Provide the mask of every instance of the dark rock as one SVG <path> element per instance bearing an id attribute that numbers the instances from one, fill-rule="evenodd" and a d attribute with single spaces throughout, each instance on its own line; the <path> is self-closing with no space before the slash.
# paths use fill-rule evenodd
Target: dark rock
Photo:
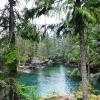
<path id="1" fill-rule="evenodd" d="M 15 86 L 15 84 L 13 79 L 8 79 L 5 81 L 0 81 L 0 100 L 19 100 L 18 94 L 16 92 L 14 84 Z"/>

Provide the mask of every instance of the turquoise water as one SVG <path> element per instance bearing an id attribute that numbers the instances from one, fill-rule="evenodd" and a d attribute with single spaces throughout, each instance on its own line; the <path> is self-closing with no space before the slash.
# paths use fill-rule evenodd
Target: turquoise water
<path id="1" fill-rule="evenodd" d="M 30 74 L 22 74 L 19 76 L 18 76 L 17 80 L 21 83 L 27 86 L 35 86 L 36 88 L 37 95 L 38 93 L 41 96 L 47 96 L 49 94 L 53 94 L 55 92 L 56 94 L 63 95 L 67 93 L 71 93 L 77 89 L 79 85 L 79 82 L 81 82 L 77 79 L 70 79 L 67 74 L 66 72 L 67 72 L 68 67 L 64 65 L 49 65 L 42 69 L 38 69 L 34 71 Z"/>

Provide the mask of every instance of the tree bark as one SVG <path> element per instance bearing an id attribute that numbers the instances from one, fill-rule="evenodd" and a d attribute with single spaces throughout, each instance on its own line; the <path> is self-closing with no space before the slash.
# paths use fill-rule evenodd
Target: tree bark
<path id="1" fill-rule="evenodd" d="M 86 51 L 85 47 L 84 36 L 84 31 L 80 31 L 79 34 L 80 48 L 80 54 L 81 60 L 80 58 L 81 62 L 81 69 L 82 79 L 83 93 L 83 98 L 84 100 L 88 100 L 88 81 L 87 76 L 86 63 L 86 56 L 85 58 L 86 52 L 84 51 Z"/>
<path id="2" fill-rule="evenodd" d="M 80 52 L 81 67 L 82 80 L 82 84 L 83 88 L 82 90 L 83 94 L 83 100 L 88 100 L 88 80 L 87 76 L 86 61 L 86 50 L 85 46 L 84 31 L 84 22 L 82 16 L 82 14 L 81 13 L 77 11 L 76 14 L 76 21 L 75 19 L 76 25 L 76 30 L 79 34 L 79 38 Z M 76 8 L 81 8 L 81 0 L 76 0 L 75 4 L 76 3 L 75 7 L 76 5 Z"/>

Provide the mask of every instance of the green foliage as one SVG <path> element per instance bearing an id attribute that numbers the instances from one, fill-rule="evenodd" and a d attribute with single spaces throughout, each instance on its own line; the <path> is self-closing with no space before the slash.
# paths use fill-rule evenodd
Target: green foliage
<path id="1" fill-rule="evenodd" d="M 5 80 L 6 84 L 11 85 L 12 88 L 15 93 L 16 93 L 20 100 L 39 100 L 39 96 L 37 94 L 34 86 L 26 86 L 22 85 L 19 83 L 14 80 L 16 79 L 10 78 L 9 78 Z M 31 93 L 28 91 L 33 91 Z M 12 80 L 12 84 L 11 82 Z"/>
<path id="2" fill-rule="evenodd" d="M 35 1 L 36 7 L 30 8 L 32 9 L 25 9 L 25 11 L 24 16 L 26 20 L 28 19 L 32 19 L 36 17 L 38 17 L 44 14 L 47 14 L 49 10 L 53 9 L 52 8 L 52 4 L 54 3 L 54 0 L 40 0 L 42 1 L 37 0 Z"/>
<path id="3" fill-rule="evenodd" d="M 84 18 L 86 21 L 96 23 L 96 19 L 93 13 L 88 10 L 89 9 L 84 8 L 82 14 Z"/>
<path id="4" fill-rule="evenodd" d="M 30 40 L 35 42 L 39 42 L 39 34 L 37 30 L 36 31 L 36 26 L 33 25 L 28 22 L 24 22 L 24 19 L 21 24 L 18 25 L 18 30 L 19 34 L 23 39 Z"/>
<path id="5" fill-rule="evenodd" d="M 8 65 L 14 62 L 14 59 L 15 61 L 17 57 L 18 59 L 18 52 L 14 49 L 16 48 L 10 48 L 4 55 L 5 66 L 6 65 Z"/>
<path id="6" fill-rule="evenodd" d="M 69 3 L 73 3 L 75 1 L 73 0 L 68 0 L 67 2 Z"/>
<path id="7" fill-rule="evenodd" d="M 94 80 L 96 81 L 92 83 L 94 84 L 97 83 L 98 80 L 100 76 L 100 72 L 96 72 L 98 73 L 91 73 L 90 75 L 90 79 L 91 81 Z"/>
<path id="8" fill-rule="evenodd" d="M 96 8 L 100 8 L 100 1 L 98 0 L 87 0 L 86 5 L 88 7 L 93 7 L 95 9 Z"/>
<path id="9" fill-rule="evenodd" d="M 67 68 L 66 72 L 67 74 L 70 78 L 80 78 L 81 77 L 81 73 L 80 68 Z"/>
<path id="10" fill-rule="evenodd" d="M 72 77 L 78 76 L 79 78 L 81 76 L 81 72 L 80 72 L 79 68 L 74 68 L 70 75 Z"/>
<path id="11" fill-rule="evenodd" d="M 20 85 L 20 90 L 21 88 L 20 94 L 21 100 L 38 100 L 39 99 L 39 95 L 37 95 L 36 91 L 34 86 L 26 86 Z M 33 91 L 30 93 L 28 93 L 29 91 Z"/>
<path id="12" fill-rule="evenodd" d="M 48 36 L 44 38 L 44 40 L 39 43 L 38 43 L 40 39 L 40 35 L 38 31 L 37 32 L 37 27 L 34 25 L 32 25 L 29 19 L 33 19 L 38 17 L 42 15 L 42 14 L 46 14 L 53 8 L 52 4 L 54 4 L 55 0 L 36 0 L 35 5 L 36 3 L 36 7 L 29 9 L 25 8 L 23 14 L 20 19 L 16 19 L 18 20 L 17 27 L 16 26 L 17 33 L 16 35 L 21 37 L 26 40 L 31 40 L 31 42 L 27 41 L 22 41 L 26 43 L 26 45 L 20 41 L 20 45 L 18 45 L 19 50 L 19 54 L 15 47 L 14 45 L 13 47 L 6 50 L 5 47 L 7 46 L 8 42 L 8 35 L 6 35 L 2 38 L 0 40 L 0 54 L 2 54 L 3 53 L 2 57 L 0 55 L 0 59 L 1 58 L 4 58 L 4 63 L 10 70 L 13 67 L 17 66 L 17 63 L 13 62 L 17 59 L 22 60 L 20 61 L 25 61 L 28 59 L 28 55 L 34 56 L 38 56 L 40 58 L 46 58 L 54 56 L 62 56 L 66 58 L 71 61 L 75 61 L 79 62 L 80 54 L 79 48 L 78 37 L 72 34 L 71 35 L 70 37 L 67 37 L 59 39 L 57 38 Z M 86 25 L 85 33 L 87 33 L 86 37 L 86 44 L 88 48 L 87 51 L 87 57 L 89 61 L 90 64 L 96 64 L 100 63 L 100 55 L 99 50 L 98 52 L 100 46 L 97 44 L 100 42 L 99 37 L 100 32 L 98 32 L 98 29 L 100 28 L 97 28 L 96 23 L 100 23 L 100 1 L 98 0 L 87 0 L 83 6 L 81 7 L 83 8 L 75 8 L 75 12 L 73 11 L 75 15 L 79 12 L 82 16 Z M 34 91 L 33 90 L 32 95 L 29 95 L 26 93 L 25 92 L 32 89 L 32 87 L 21 86 L 16 83 L 15 82 L 14 90 L 20 94 L 18 95 L 21 95 L 23 100 L 27 99 L 25 100 L 38 100 L 38 96 L 36 95 Z M 6 17 L 3 13 L 0 17 L 0 27 L 3 27 L 7 32 L 8 28 L 8 24 L 9 20 L 7 15 Z M 61 32 L 65 33 L 69 33 L 71 31 L 73 32 L 70 33 L 75 33 L 71 29 L 70 31 L 66 29 L 68 22 L 67 23 L 65 18 L 64 24 L 60 26 L 59 27 L 57 33 L 58 34 Z M 79 77 L 80 76 L 80 72 L 79 69 L 74 69 L 71 73 L 71 71 L 67 72 L 70 73 L 70 76 L 74 76 L 76 73 Z M 74 0 L 64 0 L 67 1 L 62 5 L 64 9 L 64 4 L 66 5 L 71 4 L 74 4 Z M 79 91 L 79 93 L 77 93 L 77 97 L 80 98 L 82 98 L 82 86 L 81 84 Z M 89 84 L 89 90 L 91 94 L 92 88 Z M 95 100 L 96 97 L 95 96 L 91 96 L 90 98 Z M 74 19 L 73 22 L 76 20 L 73 18 L 77 16 L 71 15 L 72 19 Z M 95 27 L 89 24 L 90 23 L 96 26 Z M 70 39 L 70 43 L 66 40 Z M 74 8 L 75 6 L 73 5 L 72 7 L 73 10 Z M 69 6 L 69 11 L 71 11 L 70 8 Z M 3 50 L 6 51 L 4 54 Z M 89 26 L 91 28 L 88 30 Z M 1 78 L 3 79 L 3 75 Z M 95 31 L 92 30 L 94 29 Z M 33 44 L 34 41 L 34 46 Z"/>
<path id="13" fill-rule="evenodd" d="M 89 22 L 96 23 L 96 19 L 94 15 L 89 9 L 85 8 L 81 9 L 82 8 L 77 8 L 75 9 L 76 13 L 79 12 L 82 16 L 84 20 Z"/>
<path id="14" fill-rule="evenodd" d="M 23 55 L 20 55 L 19 60 L 23 62 L 27 61 L 28 57 L 27 55 L 21 56 Z"/>
<path id="15" fill-rule="evenodd" d="M 9 27 L 7 26 L 8 24 L 8 16 L 5 15 L 7 14 L 1 14 L 0 17 L 0 27 L 3 27 L 3 30 L 5 30 Z"/>
<path id="16" fill-rule="evenodd" d="M 17 70 L 18 64 L 18 60 L 19 56 L 17 51 L 14 47 L 13 45 L 13 47 L 9 47 L 8 50 L 5 50 L 2 55 L 2 59 L 3 63 L 1 71 L 2 69 L 4 76 L 8 77 L 9 75 L 10 77 L 13 73 L 13 76 L 17 75 L 15 74 Z"/>
<path id="17" fill-rule="evenodd" d="M 82 94 L 82 87 L 83 89 L 82 82 L 79 87 L 79 89 L 76 93 L 75 91 L 75 96 L 77 99 L 78 100 L 82 100 L 83 95 Z M 93 89 L 90 83 L 88 83 L 88 93 L 89 99 L 91 96 L 91 94 Z"/>

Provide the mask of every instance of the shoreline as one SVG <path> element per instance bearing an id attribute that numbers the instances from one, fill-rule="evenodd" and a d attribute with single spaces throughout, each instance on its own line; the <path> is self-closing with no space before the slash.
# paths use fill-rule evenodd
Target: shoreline
<path id="1" fill-rule="evenodd" d="M 52 94 L 50 97 L 46 97 L 42 96 L 41 95 L 40 100 L 76 100 L 75 96 L 73 95 L 75 94 L 70 93 L 68 94 L 60 95 L 56 95 L 52 96 Z"/>

